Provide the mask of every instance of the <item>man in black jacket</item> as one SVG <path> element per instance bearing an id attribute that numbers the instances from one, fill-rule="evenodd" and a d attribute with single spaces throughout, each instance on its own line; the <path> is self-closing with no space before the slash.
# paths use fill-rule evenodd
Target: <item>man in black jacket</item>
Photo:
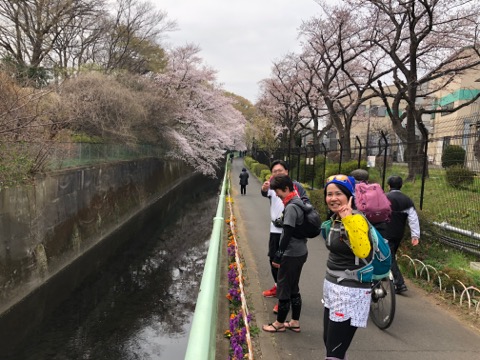
<path id="1" fill-rule="evenodd" d="M 240 183 L 241 191 L 241 195 L 246 195 L 246 187 L 248 184 L 249 175 L 246 169 L 247 168 L 242 168 L 242 171 L 239 176 L 240 180 L 239 185 Z"/>
<path id="2" fill-rule="evenodd" d="M 381 235 L 388 240 L 392 255 L 392 265 L 391 269 L 394 277 L 395 288 L 397 294 L 404 292 L 408 290 L 403 277 L 398 267 L 395 256 L 401 241 L 404 237 L 405 227 L 407 220 L 411 234 L 411 241 L 413 246 L 418 245 L 420 237 L 420 228 L 418 216 L 413 202 L 408 196 L 401 192 L 403 181 L 401 177 L 396 175 L 392 175 L 386 180 L 391 190 L 386 194 L 391 203 L 392 212 L 391 219 L 385 228 L 380 231 Z"/>

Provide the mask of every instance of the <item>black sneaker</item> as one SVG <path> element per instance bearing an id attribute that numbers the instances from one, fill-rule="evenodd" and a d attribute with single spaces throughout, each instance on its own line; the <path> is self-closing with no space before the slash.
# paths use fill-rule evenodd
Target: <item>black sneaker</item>
<path id="1" fill-rule="evenodd" d="M 408 290 L 407 286 L 404 284 L 400 285 L 396 285 L 395 290 L 396 294 L 399 294 L 404 292 Z"/>

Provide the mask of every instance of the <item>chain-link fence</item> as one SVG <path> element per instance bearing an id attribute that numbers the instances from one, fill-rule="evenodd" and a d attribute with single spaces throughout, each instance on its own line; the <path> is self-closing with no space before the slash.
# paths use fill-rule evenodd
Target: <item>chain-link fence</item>
<path id="1" fill-rule="evenodd" d="M 137 158 L 152 157 L 162 158 L 168 150 L 160 146 L 147 145 L 143 144 L 108 144 L 86 143 L 56 143 L 50 150 L 48 158 L 48 169 L 57 169 L 85 165 L 101 162 L 105 162 L 125 160 L 129 160 Z"/>
<path id="2" fill-rule="evenodd" d="M 383 134 L 377 143 L 364 148 L 359 138 L 349 151 L 341 147 L 340 141 L 287 149 L 279 149 L 271 153 L 254 147 L 251 155 L 259 162 L 269 166 L 274 159 L 286 160 L 290 167 L 290 176 L 312 188 L 322 188 L 326 177 L 336 173 L 348 174 L 356 168 L 364 168 L 369 170 L 370 182 L 378 182 L 387 190 L 386 181 L 390 175 L 400 175 L 404 180 L 403 191 L 413 199 L 417 207 L 428 222 L 433 225 L 432 230 L 439 239 L 450 244 L 480 255 L 480 142 L 478 132 L 472 131 L 462 136 L 452 136 L 435 139 L 430 139 L 426 142 L 420 140 L 413 144 L 418 151 L 413 163 L 409 165 L 406 161 L 406 145 L 394 140 Z M 445 161 L 446 149 L 453 146 L 460 150 L 460 155 L 455 155 L 455 167 Z"/>
<path id="3" fill-rule="evenodd" d="M 151 157 L 163 158 L 168 150 L 164 147 L 160 145 L 132 144 L 79 143 L 75 142 L 18 142 L 0 142 L 0 186 L 6 186 L 22 183 L 28 180 L 29 177 L 39 172 L 89 165 L 96 163 L 129 160 L 138 158 Z"/>

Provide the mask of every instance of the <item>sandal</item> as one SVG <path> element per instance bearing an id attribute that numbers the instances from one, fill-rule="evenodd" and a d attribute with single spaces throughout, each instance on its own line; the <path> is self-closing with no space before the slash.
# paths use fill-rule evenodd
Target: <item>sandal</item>
<path id="1" fill-rule="evenodd" d="M 281 332 L 285 332 L 286 330 L 285 326 L 281 326 L 277 327 L 271 323 L 267 324 L 269 325 L 264 325 L 262 326 L 262 330 L 268 332 L 272 333 Z M 267 328 L 271 326 L 274 329 L 272 330 Z"/>
<path id="2" fill-rule="evenodd" d="M 291 322 L 285 322 L 284 325 L 285 328 L 297 333 L 300 333 L 301 331 L 300 326 L 293 326 L 289 323 Z"/>

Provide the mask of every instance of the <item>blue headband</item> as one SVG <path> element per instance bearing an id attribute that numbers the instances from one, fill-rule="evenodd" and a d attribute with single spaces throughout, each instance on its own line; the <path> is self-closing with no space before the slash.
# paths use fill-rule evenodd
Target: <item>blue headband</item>
<path id="1" fill-rule="evenodd" d="M 352 195 L 350 196 L 355 196 L 355 180 L 353 177 L 340 174 L 339 174 L 328 177 L 325 185 L 325 189 L 329 184 L 334 184 L 341 185 Z"/>

